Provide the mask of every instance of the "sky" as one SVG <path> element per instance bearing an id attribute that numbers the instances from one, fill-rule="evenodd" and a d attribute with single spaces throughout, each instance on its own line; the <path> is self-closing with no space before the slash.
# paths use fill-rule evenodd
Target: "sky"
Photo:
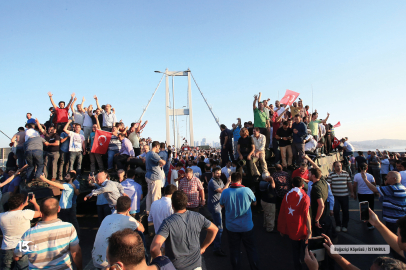
<path id="1" fill-rule="evenodd" d="M 0 130 L 11 137 L 26 123 L 25 114 L 30 112 L 43 123 L 48 120 L 50 103 L 47 92 L 52 91 L 55 102 L 67 101 L 74 92 L 80 101 L 85 96 L 85 106 L 95 103 L 92 95 L 97 95 L 101 104 L 111 103 L 116 111 L 116 116 L 128 125 L 138 119 L 163 75 L 153 71 L 178 71 L 190 69 L 198 84 L 220 122 L 230 127 L 239 116 L 244 121 L 253 120 L 252 105 L 254 95 L 262 92 L 263 98 L 280 99 L 288 88 L 299 93 L 305 104 L 318 111 L 322 119 L 330 113 L 329 123 L 336 124 L 339 120 L 342 126 L 336 129 L 336 137 L 349 137 L 350 141 L 385 139 L 404 139 L 406 128 L 401 121 L 404 111 L 404 93 L 406 86 L 406 1 L 161 1 L 40 1 L 18 1 L 0 1 L 0 81 L 1 105 Z M 194 141 L 218 141 L 220 131 L 192 79 Z M 149 122 L 141 136 L 165 142 L 165 85 L 163 81 L 143 118 Z M 187 77 L 174 77 L 175 109 L 187 105 Z M 178 117 L 180 136 L 186 136 L 186 116 Z M 0 133 L 0 147 L 7 147 L 10 140 Z M 171 100 L 172 96 L 172 83 L 170 79 Z"/>

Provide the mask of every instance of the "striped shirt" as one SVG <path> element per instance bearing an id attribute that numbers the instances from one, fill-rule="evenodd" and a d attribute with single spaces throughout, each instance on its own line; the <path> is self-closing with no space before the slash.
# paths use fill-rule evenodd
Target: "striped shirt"
<path id="1" fill-rule="evenodd" d="M 351 179 L 347 171 L 342 171 L 340 172 L 342 173 L 338 174 L 334 171 L 332 171 L 327 178 L 327 182 L 331 185 L 332 192 L 334 196 L 348 196 L 349 194 L 349 190 L 347 184 L 351 183 Z"/>
<path id="2" fill-rule="evenodd" d="M 55 219 L 50 221 L 42 221 L 32 228 L 26 231 L 20 240 L 29 242 L 28 245 L 29 252 L 20 251 L 20 247 L 23 250 L 27 248 L 18 245 L 13 253 L 20 257 L 26 254 L 28 256 L 29 264 L 29 269 L 51 269 L 55 270 L 64 269 L 72 269 L 72 263 L 70 257 L 70 248 L 79 244 L 79 240 L 75 228 L 71 223 L 63 222 L 59 219 Z"/>
<path id="3" fill-rule="evenodd" d="M 377 186 L 377 189 L 380 195 L 381 195 L 380 200 L 382 202 L 383 212 L 382 210 L 383 215 L 383 219 L 387 222 L 396 223 L 398 219 L 406 215 L 406 187 L 399 183 L 398 184 L 387 186 Z"/>

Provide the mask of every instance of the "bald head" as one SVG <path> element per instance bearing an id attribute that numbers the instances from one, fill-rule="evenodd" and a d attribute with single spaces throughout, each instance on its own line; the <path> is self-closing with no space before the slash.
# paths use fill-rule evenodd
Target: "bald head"
<path id="1" fill-rule="evenodd" d="M 99 186 L 100 185 L 108 178 L 108 174 L 106 172 L 102 171 L 103 172 L 99 172 L 96 176 L 96 182 Z"/>
<path id="2" fill-rule="evenodd" d="M 59 203 L 57 199 L 53 198 L 49 198 L 45 200 L 44 200 L 41 205 L 40 208 L 41 214 L 42 212 L 43 217 L 48 217 L 52 216 L 57 215 L 59 208 Z"/>
<path id="3" fill-rule="evenodd" d="M 399 172 L 395 171 L 390 171 L 387 175 L 386 184 L 389 185 L 393 185 L 399 183 L 401 183 L 401 176 Z"/>
<path id="4" fill-rule="evenodd" d="M 116 232 L 111 235 L 108 239 L 107 259 L 109 263 L 116 263 L 124 265 L 127 268 L 133 267 L 139 265 L 145 258 L 145 254 L 143 242 L 139 234 L 128 228 Z"/>

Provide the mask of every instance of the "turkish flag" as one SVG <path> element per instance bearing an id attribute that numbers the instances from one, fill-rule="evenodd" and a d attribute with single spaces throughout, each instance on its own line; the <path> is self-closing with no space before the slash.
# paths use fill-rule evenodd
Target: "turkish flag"
<path id="1" fill-rule="evenodd" d="M 306 238 L 307 234 L 307 217 L 310 205 L 310 198 L 303 189 L 296 187 L 290 190 L 284 197 L 282 203 L 278 220 L 278 231 L 283 234 L 287 234 L 292 240 L 302 240 Z"/>
<path id="2" fill-rule="evenodd" d="M 95 136 L 93 144 L 91 151 L 93 153 L 101 154 L 105 154 L 106 153 L 108 149 L 109 143 L 111 139 L 112 134 L 109 132 L 100 130 L 96 130 Z"/>
<path id="3" fill-rule="evenodd" d="M 338 147 L 340 144 L 341 143 L 340 140 L 338 140 L 335 136 L 334 138 L 332 148 L 334 149 Z"/>
<path id="4" fill-rule="evenodd" d="M 334 128 L 342 126 L 341 125 L 340 120 L 336 125 L 333 126 Z"/>
<path id="5" fill-rule="evenodd" d="M 285 94 L 283 98 L 280 101 L 281 104 L 292 105 L 293 103 L 300 94 L 298 93 L 287 89 Z"/>

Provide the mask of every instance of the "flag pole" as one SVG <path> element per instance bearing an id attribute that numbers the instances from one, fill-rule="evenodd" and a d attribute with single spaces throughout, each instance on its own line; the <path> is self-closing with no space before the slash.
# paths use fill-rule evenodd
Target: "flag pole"
<path id="1" fill-rule="evenodd" d="M 0 130 L 1 133 L 11 140 L 11 138 L 4 133 L 4 132 Z"/>

